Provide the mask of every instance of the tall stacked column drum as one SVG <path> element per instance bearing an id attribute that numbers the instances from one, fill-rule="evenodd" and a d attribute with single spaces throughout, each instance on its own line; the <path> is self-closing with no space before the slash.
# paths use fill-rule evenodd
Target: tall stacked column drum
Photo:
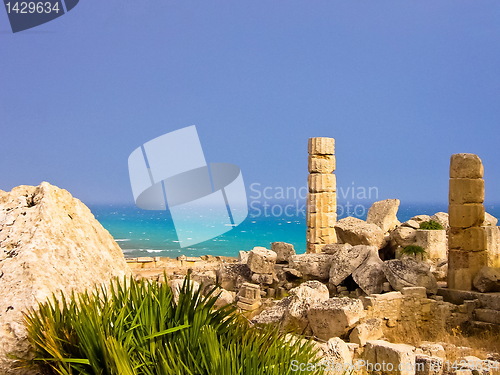
<path id="1" fill-rule="evenodd" d="M 336 177 L 333 173 L 336 167 L 335 150 L 335 140 L 332 138 L 319 137 L 315 138 L 310 138 L 308 144 L 308 166 L 309 172 L 308 183 L 309 191 L 307 199 L 307 253 L 320 253 L 324 245 L 337 242 L 334 225 L 335 226 L 337 218 L 336 211 L 337 207 L 336 202 Z"/>
<path id="2" fill-rule="evenodd" d="M 482 267 L 487 265 L 487 249 L 486 232 L 482 227 L 485 215 L 484 202 L 484 168 L 481 160 L 476 154 L 455 154 L 451 156 L 450 169 L 449 202 L 449 221 L 450 227 L 448 241 L 448 289 L 471 290 L 474 277 Z"/>

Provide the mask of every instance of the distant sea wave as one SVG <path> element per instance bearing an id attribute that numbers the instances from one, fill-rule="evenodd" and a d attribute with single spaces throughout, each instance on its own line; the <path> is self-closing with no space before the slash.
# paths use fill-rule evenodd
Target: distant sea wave
<path id="1" fill-rule="evenodd" d="M 181 255 L 194 256 L 206 255 L 237 256 L 240 250 L 249 250 L 256 246 L 269 247 L 271 242 L 281 241 L 291 243 L 295 246 L 297 253 L 303 253 L 305 249 L 305 236 L 306 230 L 305 213 L 302 209 L 302 202 L 284 202 L 280 201 L 265 207 L 253 206 L 249 211 L 249 216 L 242 224 L 224 234 L 205 242 L 186 248 L 180 248 L 173 223 L 168 211 L 145 211 L 134 206 L 104 205 L 90 207 L 96 217 L 105 228 L 112 234 L 123 251 L 126 257 L 151 256 L 177 257 Z M 437 212 L 447 212 L 447 203 L 418 203 L 408 204 L 402 203 L 398 213 L 399 220 L 403 222 L 418 214 L 432 215 Z M 344 213 L 338 217 L 355 216 L 365 220 L 367 211 L 371 203 L 361 202 L 350 203 L 352 211 L 359 204 L 357 212 L 351 212 L 339 201 L 339 207 L 343 207 Z M 486 210 L 496 217 L 500 217 L 500 205 L 486 204 Z"/>

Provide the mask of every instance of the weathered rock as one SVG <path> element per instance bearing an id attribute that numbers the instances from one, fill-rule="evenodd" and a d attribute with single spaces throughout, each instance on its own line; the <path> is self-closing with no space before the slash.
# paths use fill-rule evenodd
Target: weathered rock
<path id="1" fill-rule="evenodd" d="M 275 275 L 273 274 L 261 274 L 253 273 L 251 279 L 253 283 L 271 285 L 275 280 Z"/>
<path id="2" fill-rule="evenodd" d="M 410 220 L 416 221 L 418 223 L 426 222 L 431 220 L 431 217 L 428 215 L 417 215 L 413 217 Z"/>
<path id="3" fill-rule="evenodd" d="M 449 228 L 449 216 L 447 213 L 443 212 L 438 212 L 431 216 L 431 220 L 432 220 L 438 223 L 446 230 Z"/>
<path id="4" fill-rule="evenodd" d="M 343 298 L 333 298 L 317 303 L 310 306 L 307 316 L 313 333 L 320 339 L 327 340 L 333 337 L 341 336 L 347 333 L 365 314 L 362 303 L 359 299 Z"/>
<path id="5" fill-rule="evenodd" d="M 350 250 L 353 246 L 349 244 L 340 244 L 337 243 L 333 244 L 329 244 L 324 246 L 322 250 L 325 254 L 328 254 L 333 255 L 339 253 L 345 253 L 345 252 Z"/>
<path id="6" fill-rule="evenodd" d="M 217 272 L 217 281 L 220 285 L 223 288 L 230 291 L 237 291 L 238 289 L 243 283 L 251 281 L 251 272 L 247 264 L 239 264 L 236 263 L 232 264 L 222 264 Z"/>
<path id="7" fill-rule="evenodd" d="M 292 297 L 287 297 L 275 302 L 271 307 L 267 308 L 260 313 L 251 320 L 255 324 L 281 324 L 284 320 L 286 311 L 291 301 Z"/>
<path id="8" fill-rule="evenodd" d="M 399 246 L 403 248 L 407 246 L 415 244 L 417 231 L 415 228 L 404 226 L 400 226 L 391 232 L 390 237 L 391 244 L 395 247 Z"/>
<path id="9" fill-rule="evenodd" d="M 368 366 L 370 363 L 373 367 L 377 364 L 381 364 L 381 369 L 386 371 L 380 371 L 381 374 L 409 375 L 415 375 L 415 360 L 414 347 L 409 345 L 401 344 L 395 344 L 380 340 L 369 340 L 366 345 L 363 356 Z M 393 364 L 391 366 L 387 364 Z"/>
<path id="10" fill-rule="evenodd" d="M 309 155 L 335 155 L 335 139 L 326 137 L 312 137 L 314 138 L 309 138 L 308 143 L 308 151 Z"/>
<path id="11" fill-rule="evenodd" d="M 500 268 L 483 267 L 476 276 L 473 281 L 474 287 L 481 292 L 500 292 Z"/>
<path id="12" fill-rule="evenodd" d="M 358 245 L 353 247 L 349 245 L 349 247 L 338 247 L 339 251 L 333 254 L 330 270 L 329 280 L 330 284 L 337 286 L 355 271 L 367 258 L 371 252 L 377 252 L 377 248 L 364 245 Z"/>
<path id="13" fill-rule="evenodd" d="M 315 173 L 328 174 L 333 172 L 336 168 L 336 159 L 334 155 L 309 155 L 308 162 L 308 167 L 309 173 Z"/>
<path id="14" fill-rule="evenodd" d="M 358 343 L 361 347 L 365 345 L 367 341 L 372 340 L 377 340 L 383 337 L 383 320 L 376 318 L 372 318 L 363 323 L 357 325 L 351 332 L 349 336 L 349 341 L 352 343 Z"/>
<path id="15" fill-rule="evenodd" d="M 261 306 L 261 293 L 260 286 L 255 284 L 249 283 L 245 283 L 241 285 L 238 291 L 237 298 L 236 296 L 237 302 L 237 307 L 244 311 L 254 311 Z"/>
<path id="16" fill-rule="evenodd" d="M 446 352 L 444 348 L 441 344 L 428 342 L 426 342 L 419 345 L 419 349 L 421 350 L 423 354 L 434 357 L 437 357 L 442 359 L 446 359 Z"/>
<path id="17" fill-rule="evenodd" d="M 333 337 L 325 343 L 319 343 L 315 346 L 321 350 L 319 354 L 321 358 L 320 363 L 324 364 L 329 371 L 328 374 L 344 374 L 348 372 L 353 362 L 353 355 L 347 343 L 338 337 Z"/>
<path id="18" fill-rule="evenodd" d="M 228 291 L 224 289 L 220 288 L 216 290 L 214 295 L 218 296 L 215 306 L 220 307 L 235 303 L 236 293 L 234 292 Z"/>
<path id="19" fill-rule="evenodd" d="M 238 255 L 238 259 L 239 263 L 243 264 L 247 264 L 248 259 L 249 255 L 249 251 L 239 251 Z"/>
<path id="20" fill-rule="evenodd" d="M 251 250 L 248 257 L 247 264 L 250 270 L 255 273 L 266 274 L 273 274 L 277 258 L 277 254 L 273 251 L 267 249 L 263 247 L 256 247 Z"/>
<path id="21" fill-rule="evenodd" d="M 381 201 L 375 202 L 370 208 L 367 215 L 367 223 L 371 224 L 375 224 L 381 228 L 383 232 L 388 232 L 397 227 L 400 223 L 397 218 L 397 214 L 399 207 L 400 203 L 399 199 L 388 199 Z"/>
<path id="22" fill-rule="evenodd" d="M 290 268 L 293 268 L 297 270 L 302 274 L 304 278 L 313 278 L 321 280 L 328 280 L 330 268 L 332 264 L 333 259 L 333 255 L 320 253 L 322 254 L 303 254 L 292 256 L 290 259 Z"/>
<path id="23" fill-rule="evenodd" d="M 112 237 L 95 218 L 86 206 L 67 191 L 43 181 L 38 187 L 30 186 L 18 186 L 9 193 L 1 192 L 0 200 L 0 374 L 17 374 L 30 373 L 20 370 L 10 373 L 13 361 L 7 358 L 9 354 L 22 358 L 29 356 L 30 348 L 23 322 L 23 314 L 27 309 L 36 307 L 38 302 L 44 301 L 54 293 L 62 292 L 67 295 L 72 291 L 81 292 L 95 285 L 106 283 L 113 277 L 122 277 L 130 273 L 121 250 Z"/>
<path id="24" fill-rule="evenodd" d="M 383 271 L 389 282 L 395 290 L 400 291 L 405 287 L 409 287 L 420 286 L 425 287 L 428 293 L 433 294 L 437 294 L 437 283 L 435 277 L 430 271 L 430 267 L 426 264 L 422 262 L 419 262 L 409 256 L 404 258 L 385 261 L 383 267 Z"/>
<path id="25" fill-rule="evenodd" d="M 411 219 L 401 224 L 401 227 L 407 227 L 415 229 L 419 229 L 420 227 L 420 222 L 415 220 L 411 220 Z"/>
<path id="26" fill-rule="evenodd" d="M 485 219 L 483 223 L 483 226 L 496 226 L 498 222 L 498 219 L 492 215 L 486 212 L 485 213 Z"/>
<path id="27" fill-rule="evenodd" d="M 444 362 L 442 358 L 419 354 L 416 356 L 415 363 L 416 375 L 442 375 L 444 368 Z"/>
<path id="28" fill-rule="evenodd" d="M 290 258 L 296 254 L 295 250 L 293 245 L 288 243 L 282 242 L 274 242 L 272 243 L 271 244 L 271 250 L 274 251 L 277 255 L 276 262 L 279 263 L 285 263 L 289 262 Z"/>
<path id="29" fill-rule="evenodd" d="M 307 281 L 289 291 L 290 297 L 290 302 L 287 307 L 284 319 L 284 324 L 286 328 L 301 332 L 305 331 L 308 326 L 307 313 L 310 306 L 316 303 L 327 300 L 329 297 L 329 292 L 327 287 L 318 281 Z"/>
<path id="30" fill-rule="evenodd" d="M 352 217 L 348 217 L 338 221 L 335 227 L 338 239 L 340 243 L 347 243 L 353 245 L 364 245 L 375 246 L 378 248 L 382 248 L 385 242 L 384 236 L 384 232 L 381 228 L 374 224 L 370 224 L 362 220 Z"/>
<path id="31" fill-rule="evenodd" d="M 461 178 L 476 179 L 483 178 L 484 172 L 484 168 L 481 159 L 477 155 L 473 154 L 463 153 L 452 155 L 450 161 L 450 178 Z"/>
<path id="32" fill-rule="evenodd" d="M 179 299 L 180 293 L 185 282 L 186 282 L 184 278 L 180 279 L 175 279 L 171 281 L 169 285 L 172 291 L 173 298 L 176 303 L 180 300 Z M 191 280 L 190 281 L 190 286 L 194 292 L 198 291 L 200 289 L 200 285 L 197 281 Z"/>
<path id="33" fill-rule="evenodd" d="M 380 258 L 377 251 L 370 251 L 367 258 L 364 261 L 352 274 L 354 280 L 366 295 L 381 293 L 384 287 L 384 283 L 388 281 L 384 272 L 383 266 L 383 262 Z"/>

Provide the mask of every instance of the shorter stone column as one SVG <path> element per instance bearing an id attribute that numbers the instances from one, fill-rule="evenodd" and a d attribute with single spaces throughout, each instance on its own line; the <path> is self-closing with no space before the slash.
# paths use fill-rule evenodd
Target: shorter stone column
<path id="1" fill-rule="evenodd" d="M 476 154 L 455 154 L 451 156 L 450 169 L 449 204 L 449 222 L 450 226 L 448 234 L 448 289 L 471 290 L 473 279 L 480 269 L 488 263 L 486 232 L 482 226 L 484 221 L 485 213 L 484 204 L 484 170 L 481 159 Z"/>
<path id="2" fill-rule="evenodd" d="M 308 148 L 308 165 L 309 173 L 308 183 L 309 191 L 307 199 L 307 253 L 319 253 L 324 245 L 338 242 L 337 241 L 334 227 L 337 219 L 336 212 L 336 177 L 333 173 L 336 167 L 335 150 L 335 140 L 332 138 L 319 137 L 309 139 Z"/>

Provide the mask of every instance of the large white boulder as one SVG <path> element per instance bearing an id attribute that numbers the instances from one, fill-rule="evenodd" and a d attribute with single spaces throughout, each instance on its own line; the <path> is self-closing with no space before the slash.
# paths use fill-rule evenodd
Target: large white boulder
<path id="1" fill-rule="evenodd" d="M 290 268 L 294 268 L 302 274 L 304 278 L 312 278 L 322 280 L 328 280 L 332 263 L 334 259 L 334 255 L 321 253 L 322 254 L 303 254 L 295 255 L 290 258 Z"/>
<path id="2" fill-rule="evenodd" d="M 400 291 L 406 287 L 425 287 L 429 294 L 437 294 L 437 282 L 435 276 L 431 273 L 429 265 L 423 262 L 419 262 L 411 257 L 406 257 L 401 259 L 396 259 L 385 261 L 383 267 L 383 271 L 390 284 L 395 290 Z"/>
<path id="3" fill-rule="evenodd" d="M 340 243 L 347 243 L 353 245 L 364 245 L 375 246 L 378 248 L 382 248 L 385 243 L 384 232 L 380 227 L 374 224 L 370 224 L 360 219 L 352 217 L 348 217 L 338 221 L 335 227 L 337 237 Z"/>
<path id="4" fill-rule="evenodd" d="M 412 346 L 404 344 L 395 344 L 382 340 L 369 340 L 366 344 L 363 354 L 363 356 L 367 366 L 373 366 L 377 365 L 381 368 L 377 372 L 382 374 L 407 375 L 415 375 L 415 348 Z"/>
<path id="5" fill-rule="evenodd" d="M 275 270 L 275 266 L 277 258 L 277 254 L 273 251 L 267 249 L 263 247 L 254 247 L 249 253 L 247 261 L 247 265 L 253 273 L 266 274 L 272 274 Z"/>
<path id="6" fill-rule="evenodd" d="M 321 339 L 326 340 L 346 334 L 358 321 L 366 315 L 361 299 L 345 298 L 333 298 L 311 305 L 307 314 L 310 326 L 314 335 Z"/>
<path id="7" fill-rule="evenodd" d="M 400 223 L 397 217 L 397 213 L 399 208 L 400 203 L 400 199 L 389 199 L 381 201 L 375 202 L 370 208 L 367 215 L 367 223 L 371 224 L 375 224 L 381 228 L 383 232 L 388 232 L 392 230 L 397 227 Z"/>
<path id="8" fill-rule="evenodd" d="M 30 373 L 22 370 L 12 371 L 13 362 L 8 355 L 24 358 L 29 355 L 30 348 L 23 322 L 23 314 L 27 309 L 36 307 L 39 301 L 44 301 L 54 293 L 61 291 L 67 295 L 72 291 L 80 292 L 97 284 L 108 283 L 110 279 L 116 276 L 121 278 L 130 273 L 122 252 L 120 248 L 106 229 L 96 220 L 91 212 L 80 200 L 73 198 L 69 192 L 43 181 L 39 186 L 21 186 L 0 194 L 0 374 L 17 374 Z"/>
<path id="9" fill-rule="evenodd" d="M 307 281 L 289 291 L 290 297 L 290 301 L 284 315 L 284 326 L 289 329 L 296 330 L 300 332 L 304 331 L 307 328 L 308 324 L 307 314 L 310 306 L 328 299 L 329 297 L 329 292 L 327 287 L 319 281 Z"/>
<path id="10" fill-rule="evenodd" d="M 370 251 L 368 256 L 362 264 L 353 272 L 352 277 L 359 287 L 368 295 L 381 293 L 383 290 L 383 286 L 387 279 L 383 267 L 383 262 L 380 258 L 377 251 Z"/>
<path id="11" fill-rule="evenodd" d="M 359 267 L 361 266 L 371 253 L 378 251 L 377 248 L 364 245 L 358 245 L 353 247 L 349 245 L 342 247 L 337 247 L 338 251 L 332 255 L 332 261 L 329 273 L 329 280 L 330 284 L 337 286 L 355 271 Z"/>

